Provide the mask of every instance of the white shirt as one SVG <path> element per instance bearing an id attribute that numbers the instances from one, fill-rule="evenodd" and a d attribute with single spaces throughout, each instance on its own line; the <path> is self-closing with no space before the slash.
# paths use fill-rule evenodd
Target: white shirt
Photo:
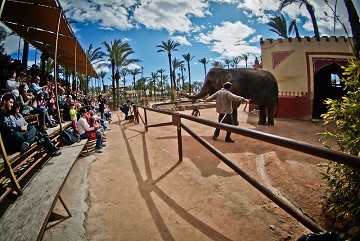
<path id="1" fill-rule="evenodd" d="M 90 127 L 90 126 L 85 118 L 81 117 L 80 117 L 77 123 L 78 127 L 78 131 L 80 135 L 84 134 L 86 130 L 87 131 L 93 131 L 94 129 L 94 127 Z"/>

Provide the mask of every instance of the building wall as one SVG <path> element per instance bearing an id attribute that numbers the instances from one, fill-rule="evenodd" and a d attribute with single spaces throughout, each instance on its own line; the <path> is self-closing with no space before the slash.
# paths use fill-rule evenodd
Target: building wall
<path id="1" fill-rule="evenodd" d="M 271 72 L 276 78 L 278 82 L 279 92 L 279 101 L 280 105 L 279 110 L 278 117 L 302 119 L 311 119 L 312 113 L 312 104 L 314 92 L 314 76 L 316 71 L 321 68 L 334 62 L 341 64 L 345 63 L 347 59 L 353 56 L 351 46 L 352 38 L 338 37 L 323 37 L 318 41 L 314 38 L 307 37 L 303 38 L 293 38 L 261 41 L 262 59 L 262 68 Z"/>

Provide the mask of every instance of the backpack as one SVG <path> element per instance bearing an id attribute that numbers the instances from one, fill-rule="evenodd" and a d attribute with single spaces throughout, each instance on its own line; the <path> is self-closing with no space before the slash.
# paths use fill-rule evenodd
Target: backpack
<path id="1" fill-rule="evenodd" d="M 76 136 L 73 132 L 68 129 L 64 129 L 61 134 L 61 138 L 64 144 L 66 145 L 70 145 L 74 143 L 78 142 L 78 136 Z"/>

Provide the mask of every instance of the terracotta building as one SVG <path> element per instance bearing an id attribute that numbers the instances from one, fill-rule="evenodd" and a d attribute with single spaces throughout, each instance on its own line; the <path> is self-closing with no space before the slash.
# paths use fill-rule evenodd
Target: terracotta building
<path id="1" fill-rule="evenodd" d="M 340 81 L 343 71 L 342 66 L 346 66 L 348 59 L 352 57 L 352 38 L 338 37 L 323 37 L 318 41 L 314 38 L 307 37 L 303 38 L 294 38 L 260 41 L 262 54 L 262 59 L 261 64 L 255 60 L 254 68 L 262 68 L 273 73 L 278 81 L 279 93 L 279 102 L 278 117 L 300 119 L 319 119 L 321 114 L 326 112 L 326 106 L 322 103 L 326 98 L 338 99 L 346 93 L 343 89 L 344 84 Z"/>

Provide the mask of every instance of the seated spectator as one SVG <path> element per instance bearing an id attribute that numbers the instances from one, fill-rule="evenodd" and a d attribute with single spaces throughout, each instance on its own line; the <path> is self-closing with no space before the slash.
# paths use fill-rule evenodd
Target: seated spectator
<path id="1" fill-rule="evenodd" d="M 14 97 L 10 94 L 6 94 L 3 98 L 0 110 L 0 121 L 1 133 L 4 140 L 5 138 L 4 144 L 7 151 L 17 151 L 24 150 L 28 149 L 31 144 L 37 139 L 40 144 L 53 156 L 61 155 L 61 153 L 56 146 L 52 144 L 50 139 L 48 138 L 47 133 L 28 124 L 19 112 L 20 112 L 20 102 L 14 102 Z"/>
<path id="2" fill-rule="evenodd" d="M 8 94 L 13 94 L 15 97 L 16 99 L 19 95 L 19 86 L 20 84 L 17 78 L 16 77 L 16 71 L 11 71 L 10 74 L 9 78 L 6 83 L 6 89 Z"/>
<path id="3" fill-rule="evenodd" d="M 85 108 L 81 108 L 79 111 L 80 117 L 78 121 L 78 128 L 81 139 L 91 139 L 86 132 L 87 131 L 95 131 L 99 128 L 98 126 L 90 127 L 86 119 L 87 114 L 87 110 Z M 96 143 L 95 152 L 100 153 L 104 152 L 104 150 L 102 147 L 103 142 L 102 137 L 95 132 L 96 136 Z"/>
<path id="4" fill-rule="evenodd" d="M 49 92 L 49 99 L 46 103 L 48 113 L 51 120 L 53 124 L 57 123 L 55 121 L 55 117 L 57 113 L 56 103 L 55 94 L 54 96 L 53 92 Z"/>
<path id="5" fill-rule="evenodd" d="M 42 127 L 46 130 L 47 129 L 46 125 L 47 123 L 49 127 L 52 128 L 56 127 L 57 125 L 51 121 L 50 117 L 46 108 L 46 105 L 44 101 L 44 97 L 43 94 L 40 93 L 37 97 L 37 99 L 33 101 L 32 105 L 33 109 L 30 113 L 33 114 L 39 114 L 39 125 L 44 126 Z"/>
<path id="6" fill-rule="evenodd" d="M 19 97 L 17 98 L 20 103 L 20 111 L 23 116 L 29 115 L 33 109 L 32 104 L 32 99 L 29 99 L 27 95 L 27 85 L 23 84 L 21 84 L 19 88 Z"/>
<path id="7" fill-rule="evenodd" d="M 109 124 L 111 120 L 111 116 L 112 114 L 108 105 L 106 105 L 106 109 L 105 107 L 104 112 L 105 120 L 109 122 Z"/>
<path id="8" fill-rule="evenodd" d="M 29 92 L 29 87 L 27 83 L 27 75 L 23 72 L 22 71 L 19 75 L 19 79 L 20 85 L 24 84 L 25 85 L 27 90 L 26 95 L 25 101 L 27 101 L 29 99 L 34 99 L 34 95 L 30 90 Z"/>
<path id="9" fill-rule="evenodd" d="M 41 87 L 40 88 L 39 81 L 40 83 L 40 78 L 41 77 L 37 76 L 33 79 L 33 81 L 31 85 L 31 91 L 32 91 L 34 95 L 38 96 L 41 92 L 43 94 L 45 99 L 48 99 L 49 97 L 48 93 L 46 91 L 47 86 L 46 85 Z"/>
<path id="10" fill-rule="evenodd" d="M 94 111 L 91 106 L 86 106 L 86 108 L 88 112 L 88 122 L 89 124 L 89 119 L 92 117 L 94 117 L 95 121 L 99 123 L 101 125 L 103 133 L 104 132 L 106 131 L 104 130 L 111 130 L 111 128 L 107 127 L 107 126 L 104 121 L 104 120 L 99 117 L 99 116 L 94 113 Z"/>

